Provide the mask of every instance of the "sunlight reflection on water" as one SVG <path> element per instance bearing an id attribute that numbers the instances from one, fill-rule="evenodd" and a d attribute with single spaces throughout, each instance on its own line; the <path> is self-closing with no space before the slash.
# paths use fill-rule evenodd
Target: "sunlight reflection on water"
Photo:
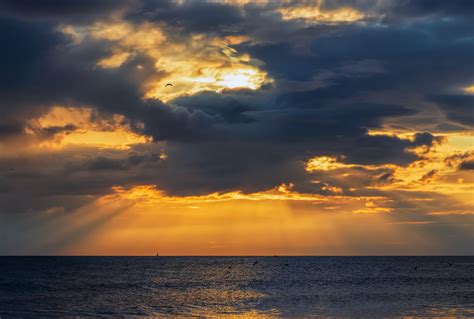
<path id="1" fill-rule="evenodd" d="M 404 318 L 427 317 L 452 318 L 474 316 L 474 290 L 473 257 L 227 257 L 6 257 L 0 257 L 0 317 L 80 316 L 103 316 L 107 317 L 126 316 L 260 318 L 293 317 L 388 317 Z"/>

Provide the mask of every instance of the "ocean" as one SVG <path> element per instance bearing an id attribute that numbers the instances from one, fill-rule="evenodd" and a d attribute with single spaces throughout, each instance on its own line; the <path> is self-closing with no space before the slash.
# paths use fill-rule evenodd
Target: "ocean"
<path id="1" fill-rule="evenodd" d="M 77 317 L 202 317 L 271 318 L 275 317 L 344 318 L 394 318 L 435 317 L 461 318 L 474 317 L 474 257 L 465 257 L 0 257 L 0 318 Z"/>

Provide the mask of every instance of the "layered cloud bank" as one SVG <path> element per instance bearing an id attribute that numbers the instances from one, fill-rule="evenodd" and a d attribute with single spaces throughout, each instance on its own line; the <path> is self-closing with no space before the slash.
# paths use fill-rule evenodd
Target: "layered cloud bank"
<path id="1" fill-rule="evenodd" d="M 473 235 L 472 193 L 474 161 L 473 137 L 474 67 L 473 3 L 466 1 L 243 1 L 4 1 L 0 1 L 0 108 L 0 234 L 0 254 L 44 253 L 87 254 L 148 254 L 159 248 L 169 254 L 405 254 L 471 254 Z M 260 237 L 257 244 L 249 238 Z"/>

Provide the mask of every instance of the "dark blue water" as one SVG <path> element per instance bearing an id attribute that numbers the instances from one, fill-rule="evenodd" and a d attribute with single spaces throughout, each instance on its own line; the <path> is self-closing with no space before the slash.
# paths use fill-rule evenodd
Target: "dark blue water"
<path id="1" fill-rule="evenodd" d="M 474 317 L 474 257 L 0 257 L 0 317 L 89 316 L 119 317 L 134 316 L 266 317 L 402 317 L 406 316 L 427 317 Z"/>

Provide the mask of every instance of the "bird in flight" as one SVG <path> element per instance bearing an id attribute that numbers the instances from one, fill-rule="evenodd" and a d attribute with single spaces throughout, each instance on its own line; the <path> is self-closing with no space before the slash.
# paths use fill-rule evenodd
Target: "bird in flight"
<path id="1" fill-rule="evenodd" d="M 164 86 L 167 87 L 173 86 L 173 84 L 172 83 L 168 83 Z"/>

